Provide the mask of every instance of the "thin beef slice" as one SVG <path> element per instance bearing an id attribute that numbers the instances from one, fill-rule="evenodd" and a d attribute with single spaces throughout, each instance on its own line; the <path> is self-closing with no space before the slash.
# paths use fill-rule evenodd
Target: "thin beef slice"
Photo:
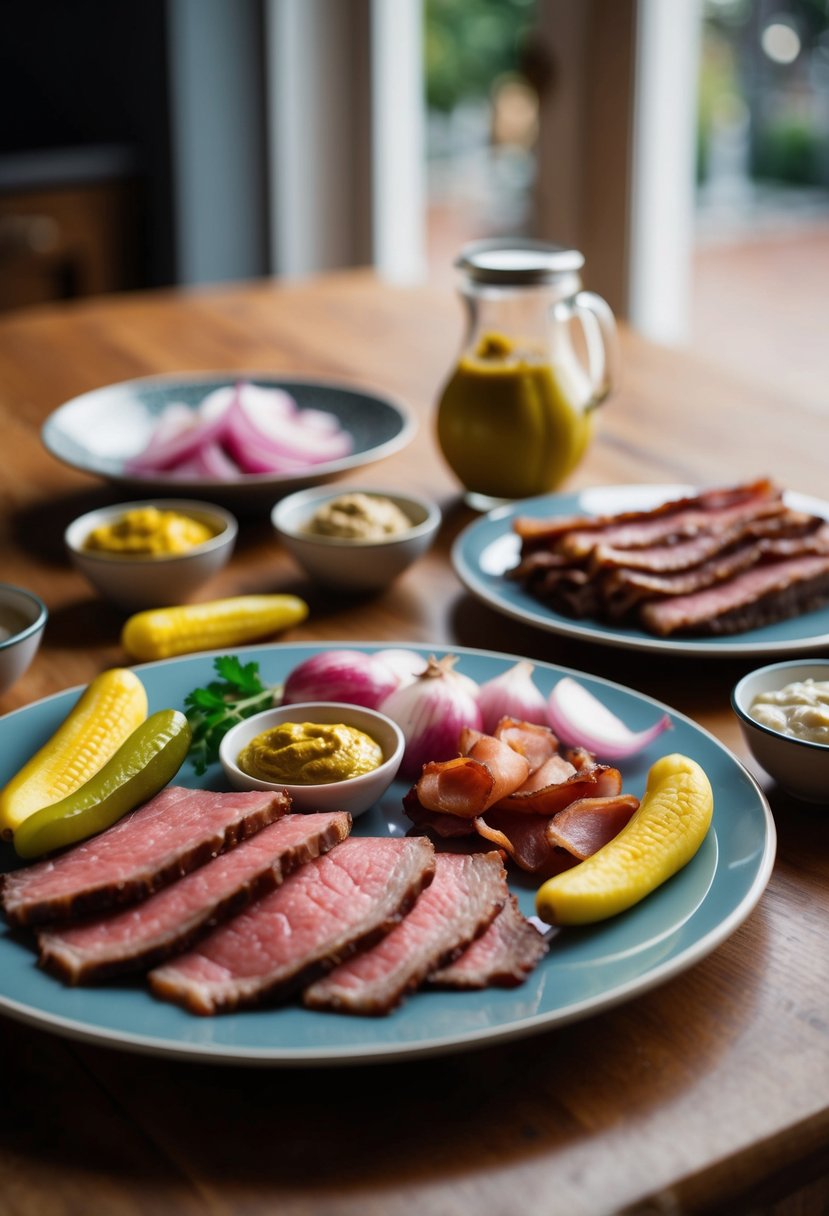
<path id="1" fill-rule="evenodd" d="M 395 926 L 435 874 L 434 846 L 424 838 L 348 838 L 325 855 L 298 869 L 281 887 L 203 939 L 193 950 L 149 972 L 150 987 L 156 996 L 182 1005 L 194 1013 L 210 1014 L 281 1000 L 342 961 L 360 947 L 381 938 Z"/>
<path id="2" fill-rule="evenodd" d="M 345 812 L 285 815 L 245 841 L 134 906 L 83 923 L 46 929 L 38 934 L 41 966 L 73 984 L 84 983 L 150 967 L 188 947 L 204 932 L 236 914 L 278 886 L 295 869 L 332 848 L 350 833 L 350 816 Z"/>
<path id="3" fill-rule="evenodd" d="M 3 875 L 2 902 L 7 919 L 14 925 L 32 925 L 69 920 L 132 904 L 194 869 L 273 822 L 289 809 L 290 799 L 284 791 L 218 793 L 169 785 L 159 794 L 103 832 L 58 855 Z"/>
<path id="4" fill-rule="evenodd" d="M 492 922 L 508 898 L 506 872 L 499 853 L 490 852 L 474 854 L 437 854 L 434 880 L 419 898 L 410 913 L 377 945 L 347 961 L 305 990 L 303 998 L 306 1007 L 354 1014 L 379 1015 L 388 1013 L 399 1004 L 405 994 L 417 988 L 430 973 L 466 948 Z"/>

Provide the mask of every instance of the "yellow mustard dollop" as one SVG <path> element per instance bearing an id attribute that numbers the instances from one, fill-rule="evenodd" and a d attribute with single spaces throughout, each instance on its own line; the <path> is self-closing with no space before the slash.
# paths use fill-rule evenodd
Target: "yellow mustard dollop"
<path id="1" fill-rule="evenodd" d="M 94 528 L 83 543 L 86 550 L 130 556 L 163 555 L 181 554 L 211 539 L 216 534 L 210 527 L 201 521 L 179 512 L 149 506 L 129 510 L 113 522 Z"/>
<path id="2" fill-rule="evenodd" d="M 301 785 L 327 784 L 356 777 L 376 769 L 384 760 L 383 750 L 378 743 L 366 733 L 342 723 L 329 724 L 284 722 L 254 737 L 238 755 L 237 764 L 242 771 L 258 779 Z"/>

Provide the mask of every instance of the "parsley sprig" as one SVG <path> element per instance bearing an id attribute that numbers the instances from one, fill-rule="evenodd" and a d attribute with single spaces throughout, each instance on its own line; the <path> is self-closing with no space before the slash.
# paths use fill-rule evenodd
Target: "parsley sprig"
<path id="1" fill-rule="evenodd" d="M 192 730 L 192 740 L 189 753 L 195 772 L 201 776 L 218 757 L 220 740 L 232 726 L 256 713 L 271 707 L 276 703 L 282 688 L 263 685 L 259 672 L 259 664 L 254 661 L 244 664 L 235 656 L 220 656 L 214 660 L 214 668 L 220 678 L 190 692 L 185 699 L 185 711 Z"/>

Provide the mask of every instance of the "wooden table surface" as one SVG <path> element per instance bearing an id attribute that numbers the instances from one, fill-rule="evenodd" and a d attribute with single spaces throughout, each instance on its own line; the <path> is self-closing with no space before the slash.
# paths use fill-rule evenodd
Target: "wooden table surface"
<path id="1" fill-rule="evenodd" d="M 353 273 L 289 285 L 267 283 L 202 292 L 150 294 L 40 309 L 0 318 L 1 578 L 37 591 L 51 611 L 44 643 L 28 674 L 0 700 L 0 713 L 13 710 L 125 661 L 118 639 L 122 615 L 99 601 L 63 558 L 62 527 L 87 507 L 119 500 L 118 491 L 55 461 L 40 445 L 39 429 L 48 412 L 83 390 L 145 374 L 229 368 L 332 377 L 389 391 L 409 403 L 421 422 L 412 446 L 359 474 L 366 483 L 410 488 L 433 496 L 445 512 L 437 545 L 383 595 L 347 604 L 310 586 L 273 539 L 266 513 L 243 519 L 237 554 L 202 596 L 285 589 L 304 595 L 312 608 L 307 622 L 283 636 L 285 641 L 372 640 L 480 647 L 567 664 L 636 687 L 689 715 L 732 748 L 765 786 L 780 836 L 774 873 L 759 905 L 725 943 L 685 973 L 612 1011 L 518 1042 L 434 1059 L 337 1069 L 251 1069 L 176 1062 L 63 1039 L 9 1018 L 0 1019 L 0 1214 L 64 1213 L 391 1216 L 415 1211 L 428 1216 L 547 1216 L 551 1213 L 825 1211 L 829 1205 L 829 966 L 825 938 L 829 901 L 829 821 L 823 811 L 788 800 L 750 763 L 729 707 L 729 689 L 751 662 L 654 657 L 564 640 L 505 619 L 466 594 L 449 565 L 450 542 L 473 517 L 436 450 L 430 421 L 437 389 L 457 350 L 463 318 L 451 291 L 378 285 L 367 273 Z M 568 489 L 594 484 L 730 482 L 767 473 L 801 492 L 826 496 L 827 428 L 763 387 L 731 380 L 715 368 L 623 333 L 623 386 L 602 412 L 598 438 Z"/>

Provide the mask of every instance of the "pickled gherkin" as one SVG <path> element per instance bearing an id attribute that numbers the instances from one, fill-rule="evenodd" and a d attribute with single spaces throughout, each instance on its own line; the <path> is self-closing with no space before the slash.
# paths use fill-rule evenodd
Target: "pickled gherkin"
<path id="1" fill-rule="evenodd" d="M 184 714 L 175 709 L 165 709 L 152 714 L 131 734 L 99 772 L 65 798 L 34 813 L 21 823 L 14 834 L 14 848 L 21 858 L 32 859 L 79 842 L 99 833 L 115 823 L 125 814 L 148 800 L 161 790 L 177 773 L 187 754 L 191 739 L 191 729 Z"/>

